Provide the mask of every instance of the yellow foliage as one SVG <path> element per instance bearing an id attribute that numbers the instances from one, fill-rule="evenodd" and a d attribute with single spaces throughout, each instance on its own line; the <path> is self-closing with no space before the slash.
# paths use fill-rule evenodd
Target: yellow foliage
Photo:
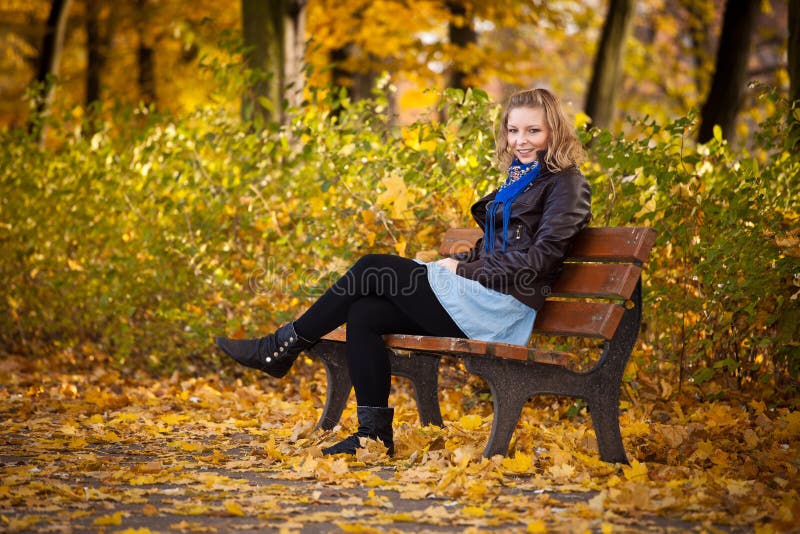
<path id="1" fill-rule="evenodd" d="M 93 524 L 100 526 L 116 526 L 122 524 L 122 512 L 116 512 L 109 515 L 99 517 L 94 520 Z"/>
<path id="2" fill-rule="evenodd" d="M 532 455 L 525 454 L 521 452 L 516 452 L 513 458 L 503 458 L 502 463 L 503 467 L 512 472 L 517 473 L 525 473 L 530 471 L 532 464 Z"/>
<path id="3" fill-rule="evenodd" d="M 646 464 L 642 462 L 641 463 L 634 459 L 631 461 L 629 466 L 623 466 L 623 472 L 626 479 L 635 482 L 641 482 L 648 479 L 648 470 Z"/>
<path id="4" fill-rule="evenodd" d="M 464 430 L 469 431 L 475 430 L 479 428 L 483 423 L 483 418 L 478 415 L 473 414 L 462 416 L 459 420 L 459 424 Z"/>
<path id="5" fill-rule="evenodd" d="M 548 531 L 546 523 L 542 520 L 533 520 L 535 521 L 528 522 L 526 528 L 526 532 L 529 534 L 544 534 Z"/>

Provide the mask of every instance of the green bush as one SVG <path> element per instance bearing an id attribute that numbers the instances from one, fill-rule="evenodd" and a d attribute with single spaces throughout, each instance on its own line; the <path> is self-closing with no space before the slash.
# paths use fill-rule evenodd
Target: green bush
<path id="1" fill-rule="evenodd" d="M 717 129 L 710 143 L 697 145 L 692 141 L 697 123 L 695 113 L 662 126 L 646 118 L 633 122 L 637 135 L 633 140 L 594 130 L 591 178 L 594 188 L 595 224 L 649 225 L 660 233 L 646 274 L 645 339 L 654 348 L 650 365 L 663 361 L 677 362 L 681 377 L 688 371 L 687 379 L 701 384 L 721 371 L 742 383 L 753 379 L 768 380 L 775 374 L 797 377 L 800 370 L 800 308 L 797 301 L 800 294 L 800 240 L 798 198 L 800 158 L 790 149 L 795 141 L 787 134 L 787 104 L 770 91 L 763 91 L 761 99 L 773 112 L 770 119 L 762 124 L 753 150 L 732 151 Z"/>
<path id="2" fill-rule="evenodd" d="M 368 251 L 430 256 L 442 231 L 448 226 L 471 224 L 468 206 L 499 179 L 491 164 L 493 123 L 499 110 L 482 91 L 448 91 L 442 101 L 449 118 L 440 122 L 438 110 L 409 127 L 394 127 L 382 90 L 373 99 L 356 103 L 319 91 L 300 109 L 290 110 L 291 123 L 257 129 L 221 109 L 203 109 L 184 117 L 154 116 L 139 110 L 136 116 L 109 122 L 91 136 L 86 126 L 55 125 L 65 141 L 55 150 L 43 150 L 25 133 L 11 129 L 0 136 L 0 241 L 4 247 L 0 267 L 8 312 L 0 315 L 0 340 L 6 352 L 34 353 L 68 349 L 78 356 L 97 348 L 130 365 L 145 362 L 166 369 L 210 355 L 213 335 L 237 330 L 256 335 L 297 314 L 359 256 Z M 759 132 L 756 150 L 733 152 L 722 138 L 697 147 L 693 142 L 694 114 L 663 126 L 646 119 L 635 122 L 633 139 L 596 130 L 583 135 L 594 138 L 585 171 L 594 188 L 594 224 L 652 225 L 660 234 L 647 274 L 643 363 L 671 362 L 701 383 L 716 372 L 745 381 L 799 373 L 798 336 L 798 156 L 790 152 L 784 123 L 785 105 L 770 92 L 764 95 L 775 111 Z"/>

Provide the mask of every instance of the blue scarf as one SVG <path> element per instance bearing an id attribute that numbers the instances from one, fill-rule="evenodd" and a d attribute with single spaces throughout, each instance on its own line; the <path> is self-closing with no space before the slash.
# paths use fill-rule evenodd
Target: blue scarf
<path id="1" fill-rule="evenodd" d="M 512 202 L 524 190 L 539 176 L 541 167 L 538 160 L 524 165 L 515 157 L 508 171 L 508 176 L 505 182 L 499 189 L 493 201 L 487 205 L 487 216 L 484 231 L 484 249 L 490 253 L 494 252 L 494 239 L 495 217 L 497 209 L 502 206 L 503 212 L 503 250 L 505 254 L 508 237 L 508 228 Z"/>

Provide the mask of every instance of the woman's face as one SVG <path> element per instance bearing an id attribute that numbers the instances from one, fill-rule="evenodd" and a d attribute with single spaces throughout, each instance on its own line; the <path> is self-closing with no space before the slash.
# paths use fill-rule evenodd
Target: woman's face
<path id="1" fill-rule="evenodd" d="M 537 160 L 537 151 L 546 149 L 550 132 L 545 120 L 544 108 L 538 107 L 517 107 L 509 111 L 507 126 L 507 135 L 509 150 L 521 163 L 529 163 Z"/>

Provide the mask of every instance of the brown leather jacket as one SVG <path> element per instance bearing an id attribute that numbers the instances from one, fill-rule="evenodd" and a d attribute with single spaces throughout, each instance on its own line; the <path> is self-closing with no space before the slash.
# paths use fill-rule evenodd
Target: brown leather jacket
<path id="1" fill-rule="evenodd" d="M 512 203 L 506 249 L 503 253 L 502 236 L 502 210 L 497 210 L 494 250 L 491 254 L 485 251 L 482 237 L 470 251 L 452 256 L 458 261 L 457 274 L 476 281 L 489 288 L 511 295 L 537 311 L 541 308 L 553 282 L 561 272 L 563 262 L 569 252 L 572 240 L 588 223 L 591 217 L 591 188 L 581 172 L 574 166 L 555 173 L 545 169 Z M 485 225 L 487 204 L 493 200 L 498 191 L 494 191 L 472 205 L 471 212 L 480 229 Z"/>

